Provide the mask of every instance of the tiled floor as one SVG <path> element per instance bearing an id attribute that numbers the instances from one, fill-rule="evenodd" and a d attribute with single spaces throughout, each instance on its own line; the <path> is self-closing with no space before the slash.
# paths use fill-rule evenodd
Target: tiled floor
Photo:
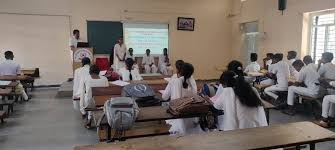
<path id="1" fill-rule="evenodd" d="M 95 130 L 86 130 L 82 125 L 82 121 L 79 114 L 73 110 L 71 99 L 65 99 L 55 98 L 57 91 L 56 87 L 53 89 L 37 89 L 33 93 L 34 97 L 31 101 L 15 105 L 15 111 L 7 120 L 6 124 L 0 124 L 0 150 L 70 150 L 76 145 L 83 145 L 97 143 L 97 136 Z M 270 113 L 271 117 L 271 124 L 301 121 L 309 120 L 313 120 L 310 115 L 302 115 L 300 114 L 293 117 L 287 116 L 276 110 L 272 110 Z M 335 142 L 328 142 L 322 143 L 316 145 L 318 150 L 335 150 Z"/>

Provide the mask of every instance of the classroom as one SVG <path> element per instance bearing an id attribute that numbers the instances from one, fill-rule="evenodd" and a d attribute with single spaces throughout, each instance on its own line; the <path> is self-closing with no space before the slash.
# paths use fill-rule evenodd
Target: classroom
<path id="1" fill-rule="evenodd" d="M 189 150 L 218 149 L 237 150 L 260 149 L 297 150 L 335 150 L 335 0 L 94 0 L 0 0 L 0 150 L 107 150 L 112 149 L 127 150 L 131 149 L 140 150 Z"/>

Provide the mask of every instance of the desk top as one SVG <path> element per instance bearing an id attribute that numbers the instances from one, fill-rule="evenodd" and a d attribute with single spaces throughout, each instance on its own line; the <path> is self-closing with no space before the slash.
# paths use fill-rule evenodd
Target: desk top
<path id="1" fill-rule="evenodd" d="M 0 76 L 0 80 L 10 81 L 23 80 L 27 80 L 28 77 L 24 75 L 23 76 L 21 75 L 17 76 Z"/>
<path id="2" fill-rule="evenodd" d="M 13 89 L 0 89 L 0 95 L 7 95 L 11 94 L 12 90 Z"/>
<path id="3" fill-rule="evenodd" d="M 11 82 L 10 84 L 6 85 L 0 85 L 0 88 L 5 88 L 10 87 L 11 88 L 15 87 L 20 83 L 16 82 Z"/>
<path id="4" fill-rule="evenodd" d="M 187 150 L 191 149 L 196 150 L 211 149 L 215 150 L 224 148 L 230 150 L 253 149 L 267 149 L 284 147 L 310 143 L 313 142 L 318 142 L 334 140 L 335 133 L 309 122 L 299 122 L 297 123 L 293 123 L 274 125 L 260 128 L 244 129 L 221 132 L 213 132 L 205 134 L 189 135 L 183 137 L 161 136 L 152 137 L 137 139 L 132 139 L 124 142 L 105 144 L 107 143 L 95 144 L 97 145 L 80 146 L 73 148 L 76 150 L 108 150 L 112 149 L 123 150 L 133 149 L 140 150 L 154 150 L 158 149 L 165 150 L 169 149 Z"/>

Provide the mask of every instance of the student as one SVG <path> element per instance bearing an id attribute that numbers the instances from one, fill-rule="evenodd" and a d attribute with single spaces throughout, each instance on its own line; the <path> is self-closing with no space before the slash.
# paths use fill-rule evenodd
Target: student
<path id="1" fill-rule="evenodd" d="M 290 72 L 289 71 L 289 65 L 281 59 L 283 59 L 283 54 L 279 53 L 278 53 L 276 54 L 275 54 L 272 60 L 273 62 L 272 66 L 271 64 L 271 68 L 269 71 L 270 74 L 274 75 L 277 81 L 277 84 L 269 87 L 265 88 L 264 92 L 275 100 L 279 99 L 278 98 L 278 94 L 277 96 L 276 92 L 283 91 L 287 91 L 288 87 L 288 80 Z"/>
<path id="2" fill-rule="evenodd" d="M 90 128 L 91 126 L 92 116 L 91 112 L 87 112 L 86 113 L 85 108 L 94 108 L 95 106 L 94 101 L 92 97 L 92 87 L 108 87 L 109 85 L 108 80 L 106 77 L 98 75 L 100 71 L 98 67 L 99 66 L 93 65 L 90 67 L 89 73 L 90 75 L 85 78 L 81 80 L 79 88 L 80 90 L 80 110 L 83 115 L 87 115 L 87 121 L 85 126 L 86 128 Z"/>
<path id="3" fill-rule="evenodd" d="M 16 76 L 20 74 L 21 74 L 21 69 L 20 65 L 13 61 L 14 57 L 14 55 L 12 51 L 7 51 L 4 53 L 5 57 L 5 62 L 4 60 L 1 64 L 0 62 L 0 76 L 5 76 L 7 75 L 12 76 Z M 28 100 L 29 98 L 25 91 L 24 90 L 23 85 L 20 83 L 16 88 L 15 92 L 17 93 L 21 93 L 22 96 L 24 100 Z"/>
<path id="4" fill-rule="evenodd" d="M 287 55 L 288 63 L 289 64 L 290 76 L 292 76 L 296 78 L 298 78 L 299 74 L 298 76 L 298 70 L 297 72 L 293 66 L 292 67 L 293 62 L 297 61 L 296 60 L 297 52 L 295 51 L 289 51 Z"/>
<path id="5" fill-rule="evenodd" d="M 194 86 L 192 83 L 191 78 L 193 74 L 194 70 L 193 66 L 192 65 L 188 63 L 184 63 L 182 66 L 181 73 L 180 71 L 180 76 L 176 78 L 171 78 L 166 88 L 162 94 L 162 98 L 165 100 L 169 100 L 170 99 L 171 101 L 194 94 L 197 94 L 197 90 L 196 83 Z M 173 135 L 183 135 L 191 133 L 198 132 L 201 130 L 199 125 L 195 126 L 194 126 L 196 118 L 189 118 L 187 119 L 179 119 L 167 120 L 166 122 L 171 125 L 169 132 Z"/>
<path id="6" fill-rule="evenodd" d="M 123 81 L 132 81 L 143 80 L 143 79 L 139 73 L 138 67 L 137 69 L 134 65 L 134 62 L 132 58 L 127 58 L 125 62 L 126 64 L 127 65 L 119 70 L 119 74 L 121 77 Z"/>
<path id="7" fill-rule="evenodd" d="M 245 75 L 243 71 L 243 67 L 242 63 L 236 60 L 231 61 L 228 65 L 227 69 L 229 70 L 227 71 L 232 71 L 236 73 L 237 74 L 242 77 L 242 76 L 246 76 Z"/>
<path id="8" fill-rule="evenodd" d="M 158 70 L 155 64 L 154 58 L 151 54 L 150 56 L 150 49 L 148 49 L 147 48 L 146 53 L 143 57 L 142 61 L 142 65 L 143 65 L 145 69 L 145 73 L 157 73 L 157 69 Z"/>
<path id="9" fill-rule="evenodd" d="M 160 72 L 164 75 L 171 76 L 173 72 L 172 73 L 173 69 L 170 63 L 168 54 L 167 50 L 168 52 L 167 48 L 164 48 L 163 50 L 163 54 L 159 56 L 159 64 Z"/>
<path id="10" fill-rule="evenodd" d="M 258 57 L 256 53 L 251 53 L 250 57 L 251 63 L 246 67 L 244 71 L 245 73 L 252 72 L 259 72 L 260 70 L 260 66 L 257 62 Z"/>
<path id="11" fill-rule="evenodd" d="M 224 111 L 223 121 L 219 121 L 219 129 L 224 131 L 231 130 L 249 128 L 259 127 L 268 125 L 267 122 L 266 117 L 259 94 L 258 94 L 257 90 L 253 89 L 244 79 L 243 76 L 240 76 L 234 72 L 230 71 L 226 71 L 220 76 L 220 81 L 223 87 L 218 98 L 213 101 L 215 109 L 222 110 Z"/>
<path id="12" fill-rule="evenodd" d="M 272 63 L 272 59 L 274 54 L 272 53 L 267 53 L 266 56 L 267 57 L 263 59 L 264 69 L 268 70 L 268 68 Z"/>
<path id="13" fill-rule="evenodd" d="M 315 65 L 313 60 L 311 56 L 310 55 L 306 55 L 303 59 L 303 61 L 306 66 L 311 65 L 312 68 L 316 71 L 317 71 L 317 66 Z"/>
<path id="14" fill-rule="evenodd" d="M 70 39 L 69 45 L 72 51 L 76 48 L 77 48 L 77 45 L 80 40 L 80 31 L 76 29 L 74 31 L 73 29 L 73 34 Z"/>
<path id="15" fill-rule="evenodd" d="M 180 77 L 181 72 L 183 64 L 186 63 L 182 60 L 177 60 L 175 64 L 176 69 L 176 73 L 174 74 L 173 75 L 171 78 L 176 78 Z"/>
<path id="16" fill-rule="evenodd" d="M 89 76 L 89 71 L 91 62 L 89 58 L 86 57 L 82 59 L 82 67 L 78 68 L 74 71 L 73 90 L 73 99 L 81 98 L 80 97 L 80 92 L 79 87 L 80 81 L 88 76 Z M 75 110 L 79 110 L 79 102 L 77 101 L 73 101 L 74 108 Z"/>
<path id="17" fill-rule="evenodd" d="M 137 61 L 136 57 L 135 56 L 133 53 L 133 48 L 129 48 L 128 53 L 126 55 L 125 59 L 131 58 L 132 59 L 134 63 L 134 67 L 138 68 Z"/>
<path id="18" fill-rule="evenodd" d="M 303 61 L 299 60 L 296 60 L 292 65 L 295 69 L 295 70 L 299 71 L 299 75 L 295 84 L 295 85 L 289 87 L 288 90 L 288 94 L 287 101 L 288 109 L 282 111 L 286 114 L 290 115 L 294 115 L 295 114 L 294 103 L 295 96 L 298 94 L 304 96 L 306 96 L 316 98 L 318 97 L 320 86 L 319 88 L 319 84 L 320 84 L 318 80 L 320 76 L 319 75 L 313 67 L 313 64 L 310 64 L 306 66 L 305 67 Z"/>
<path id="19" fill-rule="evenodd" d="M 335 109 L 334 111 L 335 99 L 335 95 L 328 95 L 324 97 L 322 104 L 322 119 L 320 121 L 314 122 L 317 124 L 322 127 L 327 128 L 331 127 L 329 126 L 330 122 L 329 117 L 334 117 Z M 335 81 L 331 81 L 329 84 L 329 86 L 331 86 L 335 88 Z"/>
<path id="20" fill-rule="evenodd" d="M 333 58 L 333 53 L 327 52 L 326 52 L 322 54 L 322 57 L 320 61 L 319 59 L 318 70 L 319 75 L 320 73 L 321 79 L 330 80 L 335 80 L 335 66 L 332 62 Z"/>

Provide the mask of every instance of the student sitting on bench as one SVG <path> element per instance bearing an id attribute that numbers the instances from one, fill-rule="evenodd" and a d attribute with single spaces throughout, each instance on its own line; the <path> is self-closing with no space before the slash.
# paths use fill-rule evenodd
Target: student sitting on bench
<path id="1" fill-rule="evenodd" d="M 223 87 L 221 90 L 219 95 L 213 102 L 216 109 L 224 111 L 223 120 L 219 121 L 219 129 L 224 131 L 231 130 L 249 128 L 259 127 L 268 125 L 267 122 L 265 112 L 259 95 L 257 90 L 253 89 L 250 84 L 247 83 L 244 79 L 244 77 L 239 75 L 234 72 L 230 71 L 226 71 L 220 76 L 220 81 Z"/>
<path id="2" fill-rule="evenodd" d="M 146 53 L 143 57 L 142 60 L 142 65 L 143 65 L 145 69 L 145 73 L 157 73 L 158 68 L 157 67 L 155 64 L 154 58 L 151 54 L 150 56 L 150 49 L 148 49 L 147 48 Z"/>
<path id="3" fill-rule="evenodd" d="M 162 94 L 162 98 L 165 100 L 169 100 L 170 99 L 171 101 L 188 96 L 188 95 L 197 94 L 197 87 L 191 83 L 190 79 L 194 71 L 194 69 L 192 65 L 188 63 L 184 63 L 181 70 L 180 71 L 180 75 L 176 78 L 171 78 L 166 88 Z M 199 124 L 195 126 L 195 123 L 196 125 L 198 119 L 196 118 L 188 118 L 186 119 L 180 119 L 166 120 L 166 123 L 171 125 L 169 132 L 173 135 L 183 135 L 193 133 L 197 133 L 201 131 Z"/>
<path id="4" fill-rule="evenodd" d="M 311 65 L 311 66 L 313 69 L 314 70 L 317 72 L 317 66 L 315 65 L 313 60 L 311 56 L 310 55 L 306 55 L 303 59 L 303 61 L 306 66 Z"/>
<path id="5" fill-rule="evenodd" d="M 127 58 L 125 62 L 125 65 L 127 65 L 119 70 L 119 74 L 121 77 L 123 81 L 130 81 L 143 80 L 143 79 L 139 73 L 138 67 L 137 69 L 134 65 L 133 67 L 134 63 L 133 59 L 129 58 Z"/>
<path id="6" fill-rule="evenodd" d="M 164 48 L 163 50 L 163 54 L 159 56 L 159 66 L 160 72 L 164 75 L 171 76 L 173 72 L 173 69 L 170 63 L 169 57 L 168 55 L 167 48 Z"/>
<path id="7" fill-rule="evenodd" d="M 292 76 L 296 78 L 298 78 L 299 74 L 297 70 L 294 68 L 292 64 L 296 61 L 297 52 L 295 51 L 289 51 L 287 55 L 288 63 L 290 72 L 290 76 Z"/>
<path id="8" fill-rule="evenodd" d="M 277 79 L 277 84 L 269 87 L 265 88 L 264 92 L 269 96 L 275 100 L 277 100 L 279 96 L 275 93 L 278 92 L 283 91 L 287 91 L 288 87 L 289 70 L 289 66 L 286 62 L 282 61 L 283 57 L 283 54 L 280 53 L 276 54 L 275 54 L 273 58 L 273 63 L 270 68 L 271 68 L 269 71 L 270 75 Z"/>
<path id="9" fill-rule="evenodd" d="M 263 68 L 267 70 L 268 70 L 269 66 L 273 65 L 272 64 L 273 55 L 275 54 L 272 53 L 267 53 L 266 56 L 267 57 L 263 59 Z"/>
<path id="10" fill-rule="evenodd" d="M 245 73 L 252 72 L 259 72 L 260 70 L 260 66 L 257 62 L 258 57 L 256 53 L 251 53 L 250 57 L 251 63 L 246 67 L 244 71 Z"/>
<path id="11" fill-rule="evenodd" d="M 318 68 L 318 72 L 323 80 L 335 80 L 335 64 L 332 63 L 333 57 L 334 57 L 333 54 L 334 53 L 326 52 L 322 54 L 322 56 L 321 60 L 319 60 Z"/>
<path id="12" fill-rule="evenodd" d="M 21 74 L 21 69 L 20 65 L 13 61 L 14 57 L 14 55 L 12 51 L 6 51 L 4 54 L 6 60 L 1 63 L 0 64 L 0 76 L 4 76 L 8 75 L 12 76 L 16 76 L 20 74 Z M 28 100 L 29 98 L 24 89 L 22 84 L 19 84 L 16 88 L 15 92 L 21 94 L 24 100 Z"/>
<path id="13" fill-rule="evenodd" d="M 133 48 L 129 48 L 128 53 L 127 51 L 125 59 L 131 58 L 132 59 L 134 63 L 134 67 L 138 68 L 137 61 L 137 60 L 134 54 L 133 53 Z"/>
<path id="14" fill-rule="evenodd" d="M 325 128 L 329 128 L 330 127 L 329 123 L 330 125 L 329 117 L 334 117 L 335 109 L 335 94 L 333 95 L 328 95 L 324 97 L 322 104 L 322 119 L 320 121 L 316 121 L 315 123 Z M 335 81 L 331 81 L 328 86 L 333 86 L 331 87 L 335 88 Z"/>
<path id="15" fill-rule="evenodd" d="M 106 77 L 98 75 L 100 71 L 98 67 L 99 66 L 93 65 L 90 68 L 89 73 L 90 75 L 85 78 L 86 79 L 81 80 L 79 88 L 80 90 L 80 110 L 83 115 L 87 115 L 87 121 L 85 126 L 86 128 L 90 128 L 91 126 L 92 116 L 91 112 L 87 112 L 86 113 L 85 108 L 94 108 L 95 106 L 94 101 L 92 98 L 92 87 L 108 87 L 109 85 L 108 80 Z"/>
<path id="16" fill-rule="evenodd" d="M 89 71 L 91 62 L 89 58 L 85 57 L 86 58 L 83 58 L 81 62 L 82 62 L 82 67 L 78 68 L 74 71 L 73 88 L 73 99 L 81 98 L 80 97 L 80 92 L 79 87 L 80 81 L 88 76 L 89 76 Z M 77 110 L 79 110 L 79 105 L 78 101 L 73 101 L 74 104 L 74 108 Z"/>
<path id="17" fill-rule="evenodd" d="M 312 63 L 306 66 L 304 66 L 304 64 L 301 60 L 297 60 L 291 65 L 296 69 L 294 70 L 299 71 L 299 75 L 296 83 L 288 88 L 288 94 L 287 101 L 288 109 L 283 111 L 283 113 L 290 115 L 294 115 L 295 114 L 294 103 L 295 96 L 297 96 L 297 94 L 314 98 L 317 98 L 319 95 L 320 84 L 318 80 L 320 76 L 319 75 L 315 70 Z"/>

